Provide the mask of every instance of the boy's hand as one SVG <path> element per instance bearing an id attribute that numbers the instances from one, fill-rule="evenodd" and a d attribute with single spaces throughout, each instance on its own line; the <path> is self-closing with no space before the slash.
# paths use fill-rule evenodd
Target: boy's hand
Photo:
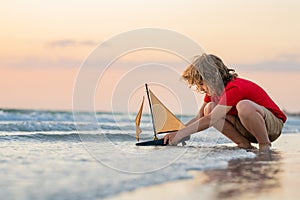
<path id="1" fill-rule="evenodd" d="M 164 144 L 177 145 L 177 143 L 174 143 L 172 142 L 177 133 L 177 131 L 176 131 L 169 133 L 164 136 Z"/>

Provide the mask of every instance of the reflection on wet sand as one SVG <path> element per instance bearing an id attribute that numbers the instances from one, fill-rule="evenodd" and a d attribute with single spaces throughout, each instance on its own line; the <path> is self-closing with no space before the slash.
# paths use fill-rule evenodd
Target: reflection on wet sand
<path id="1" fill-rule="evenodd" d="M 256 151 L 257 157 L 253 158 L 254 159 L 236 160 L 230 161 L 227 169 L 221 170 L 206 171 L 205 174 L 208 176 L 207 183 L 212 183 L 215 187 L 215 194 L 217 199 L 237 198 L 247 196 L 256 195 L 263 192 L 267 192 L 281 187 L 281 178 L 280 176 L 283 171 L 282 166 L 280 153 L 275 151 L 270 152 L 272 153 L 262 154 Z"/>
<path id="2" fill-rule="evenodd" d="M 254 159 L 249 159 L 230 161 L 226 169 L 220 170 L 215 169 L 200 171 L 191 170 L 190 173 L 193 178 L 186 180 L 179 180 L 143 188 L 116 196 L 109 200 L 133 200 L 150 199 L 179 200 L 187 199 L 192 200 L 206 199 L 210 200 L 221 199 L 230 200 L 234 199 L 239 200 L 263 200 L 270 199 L 274 200 L 291 199 L 300 199 L 299 191 L 300 179 L 300 134 L 285 134 L 278 140 L 274 142 L 273 146 L 274 150 L 269 154 L 260 154 L 257 150 L 252 152 L 256 154 Z M 223 149 L 238 149 L 235 147 L 222 146 L 213 148 L 212 153 L 215 150 L 219 151 Z"/>

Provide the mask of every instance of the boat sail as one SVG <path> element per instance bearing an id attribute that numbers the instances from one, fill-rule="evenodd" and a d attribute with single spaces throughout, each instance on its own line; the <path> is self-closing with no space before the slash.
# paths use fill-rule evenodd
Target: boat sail
<path id="1" fill-rule="evenodd" d="M 140 146 L 149 145 L 163 145 L 163 139 L 158 140 L 157 135 L 157 134 L 170 132 L 175 131 L 177 131 L 185 127 L 185 126 L 167 107 L 155 96 L 153 92 L 149 89 L 147 84 L 145 84 L 147 95 L 149 102 L 150 111 L 152 120 L 154 135 L 154 140 L 145 142 L 136 143 L 136 145 Z M 140 127 L 140 123 L 144 104 L 144 96 L 138 113 L 137 114 L 135 122 L 136 124 L 136 138 L 138 142 L 139 140 L 139 136 L 142 131 Z"/>
<path id="2" fill-rule="evenodd" d="M 142 113 L 144 102 L 144 95 L 143 98 L 142 103 L 141 105 L 138 113 L 135 120 L 136 126 L 136 140 L 139 141 L 139 136 L 142 131 L 140 127 L 140 124 Z"/>

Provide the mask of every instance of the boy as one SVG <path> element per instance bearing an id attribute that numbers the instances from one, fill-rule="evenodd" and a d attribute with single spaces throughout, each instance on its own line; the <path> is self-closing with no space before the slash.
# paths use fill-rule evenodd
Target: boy
<path id="1" fill-rule="evenodd" d="M 228 69 L 224 64 L 221 59 L 214 55 L 203 54 L 203 55 L 196 57 L 192 64 L 185 70 L 182 76 L 188 83 L 190 87 L 195 85 L 198 91 L 205 93 L 204 101 L 196 117 L 189 121 L 184 129 L 165 135 L 164 142 L 172 145 L 176 145 L 184 138 L 192 134 L 206 129 L 212 126 L 218 130 L 241 148 L 252 148 L 251 143 L 258 143 L 260 151 L 270 151 L 271 143 L 279 137 L 286 119 L 285 115 L 263 89 L 259 86 L 251 81 L 239 78 L 233 69 Z"/>

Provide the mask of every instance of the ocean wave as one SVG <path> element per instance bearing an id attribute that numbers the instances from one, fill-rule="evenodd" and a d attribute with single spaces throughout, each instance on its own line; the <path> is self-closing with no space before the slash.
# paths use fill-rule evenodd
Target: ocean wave
<path id="1" fill-rule="evenodd" d="M 73 131 L 77 129 L 73 123 L 64 123 L 44 122 L 38 122 L 26 121 L 22 121 L 20 122 L 11 122 L 1 123 L 0 126 L 0 131 L 3 132 L 13 132 L 17 131 L 28 132 L 34 132 L 41 131 L 39 132 L 58 131 Z"/>
<path id="2" fill-rule="evenodd" d="M 50 133 L 52 134 L 46 133 L 27 134 L 21 133 L 16 133 L 18 134 L 4 135 L 0 135 L 0 141 L 40 141 L 53 142 L 57 141 L 74 142 L 105 142 L 109 141 L 114 142 L 122 142 L 131 141 L 135 144 L 135 136 L 134 134 L 114 133 L 116 134 L 95 133 L 87 133 L 83 134 L 73 133 L 67 133 L 63 134 L 57 133 Z"/>
<path id="3" fill-rule="evenodd" d="M 100 123 L 134 123 L 136 114 L 129 113 L 107 112 L 77 112 L 67 111 L 58 111 L 36 110 L 29 110 L 7 109 L 0 109 L 0 122 L 3 121 L 45 121 L 68 122 L 82 122 L 97 121 Z M 145 114 L 142 118 L 143 123 L 151 123 L 151 118 L 149 114 Z"/>
<path id="4" fill-rule="evenodd" d="M 13 121 L 3 122 L 4 121 L 0 122 L 0 131 L 3 132 L 13 132 L 17 131 L 28 132 L 39 132 L 62 131 L 62 132 L 69 131 L 74 131 L 78 130 L 82 131 L 89 130 L 108 130 L 131 131 L 135 131 L 135 127 L 133 123 L 98 123 L 76 122 L 78 123 L 72 122 L 62 122 L 44 121 L 40 122 L 32 121 Z M 151 127 L 149 126 L 147 126 L 142 128 L 145 130 L 149 130 Z"/>
<path id="5" fill-rule="evenodd" d="M 17 131 L 26 132 L 48 132 L 55 131 L 66 132 L 79 130 L 82 131 L 88 130 L 92 131 L 93 130 L 124 131 L 131 132 L 135 131 L 135 114 L 129 113 L 95 112 L 97 113 L 85 112 L 76 112 L 76 120 L 74 120 L 73 112 L 69 111 L 58 111 L 36 110 L 3 109 L 0 109 L 0 132 L 13 132 Z M 288 119 L 284 126 L 282 133 L 300 133 L 300 118 L 291 116 Z M 142 119 L 142 129 L 146 131 L 152 131 L 152 126 L 150 114 L 146 114 Z M 191 116 L 184 116 L 184 121 L 188 121 Z"/>
<path id="6" fill-rule="evenodd" d="M 59 111 L 49 111 L 31 110 L 27 110 L 9 109 L 4 109 L 0 110 L 0 121 L 54 121 L 52 120 L 59 121 L 73 121 L 73 116 L 71 112 Z"/>
<path id="7" fill-rule="evenodd" d="M 69 111 L 58 111 L 36 110 L 30 110 L 8 109 L 0 109 L 0 121 L 57 121 L 72 122 L 74 121 L 74 117 L 73 112 Z M 100 122 L 115 122 L 117 118 L 120 121 L 128 120 L 130 118 L 126 117 L 121 117 L 125 115 L 124 114 L 122 115 L 118 113 L 96 112 L 97 113 L 91 112 L 76 112 L 76 121 L 87 121 L 94 120 L 95 118 Z"/>

